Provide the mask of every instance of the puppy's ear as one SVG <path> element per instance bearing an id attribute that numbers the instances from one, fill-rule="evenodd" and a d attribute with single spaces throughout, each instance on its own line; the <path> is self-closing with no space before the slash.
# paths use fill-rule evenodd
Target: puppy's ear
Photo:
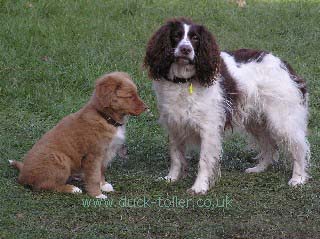
<path id="1" fill-rule="evenodd" d="M 115 95 L 116 90 L 120 87 L 119 83 L 112 79 L 112 77 L 108 77 L 108 75 L 106 78 L 98 80 L 96 83 L 95 88 L 95 95 L 100 105 L 104 108 L 110 107 L 110 106 L 112 99 Z"/>
<path id="2" fill-rule="evenodd" d="M 200 36 L 199 47 L 196 54 L 196 61 L 195 59 L 196 71 L 197 77 L 200 83 L 204 86 L 209 86 L 213 84 L 215 77 L 219 70 L 220 58 L 220 52 L 217 44 L 213 36 L 204 26 L 200 26 L 199 33 L 200 31 Z"/>
<path id="3" fill-rule="evenodd" d="M 164 25 L 157 30 L 150 39 L 147 45 L 145 58 L 144 59 L 144 65 L 148 70 L 149 77 L 153 79 L 159 79 L 162 77 L 167 77 L 169 70 L 171 65 L 174 60 L 173 50 L 171 45 L 171 41 L 170 37 L 171 29 L 174 24 L 174 22 L 169 21 Z"/>

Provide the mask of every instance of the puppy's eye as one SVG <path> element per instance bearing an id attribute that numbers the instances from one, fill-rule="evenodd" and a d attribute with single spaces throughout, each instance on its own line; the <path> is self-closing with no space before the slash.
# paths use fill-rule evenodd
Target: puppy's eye
<path id="1" fill-rule="evenodd" d="M 131 98 L 132 96 L 132 94 L 125 91 L 122 91 L 120 90 L 116 93 L 117 97 L 122 98 Z"/>
<path id="2" fill-rule="evenodd" d="M 195 35 L 190 39 L 193 41 L 199 41 L 199 37 Z"/>
<path id="3" fill-rule="evenodd" d="M 131 99 L 135 96 L 129 95 L 125 95 L 127 96 L 122 96 L 119 98 L 124 98 Z"/>

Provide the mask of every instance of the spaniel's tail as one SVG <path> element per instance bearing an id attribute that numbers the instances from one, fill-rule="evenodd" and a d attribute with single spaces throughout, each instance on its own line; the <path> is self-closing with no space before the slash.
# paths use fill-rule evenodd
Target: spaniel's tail
<path id="1" fill-rule="evenodd" d="M 15 168 L 19 170 L 20 171 L 21 171 L 23 167 L 23 163 L 19 161 L 9 160 L 10 165 Z"/>

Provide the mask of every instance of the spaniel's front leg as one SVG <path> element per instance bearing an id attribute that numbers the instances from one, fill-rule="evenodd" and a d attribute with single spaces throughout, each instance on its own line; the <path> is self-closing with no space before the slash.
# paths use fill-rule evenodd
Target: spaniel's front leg
<path id="1" fill-rule="evenodd" d="M 201 147 L 199 165 L 198 170 L 198 174 L 196 180 L 194 184 L 188 191 L 189 193 L 194 194 L 206 194 L 210 188 L 220 176 L 220 157 L 222 148 L 221 143 L 221 137 L 219 133 L 215 135 L 204 133 L 201 137 Z"/>
<path id="2" fill-rule="evenodd" d="M 184 153 L 185 147 L 183 142 L 178 142 L 175 136 L 171 134 L 169 134 L 169 139 L 170 155 L 171 161 L 169 173 L 165 178 L 168 182 L 172 182 L 177 181 L 180 177 L 184 176 L 187 166 L 187 164 Z"/>

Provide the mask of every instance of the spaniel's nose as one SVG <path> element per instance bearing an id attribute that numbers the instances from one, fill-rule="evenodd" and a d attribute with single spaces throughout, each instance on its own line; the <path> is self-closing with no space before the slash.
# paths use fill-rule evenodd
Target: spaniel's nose
<path id="1" fill-rule="evenodd" d="M 180 50 L 182 54 L 187 55 L 192 51 L 191 47 L 188 45 L 182 45 L 181 47 L 180 45 Z"/>

